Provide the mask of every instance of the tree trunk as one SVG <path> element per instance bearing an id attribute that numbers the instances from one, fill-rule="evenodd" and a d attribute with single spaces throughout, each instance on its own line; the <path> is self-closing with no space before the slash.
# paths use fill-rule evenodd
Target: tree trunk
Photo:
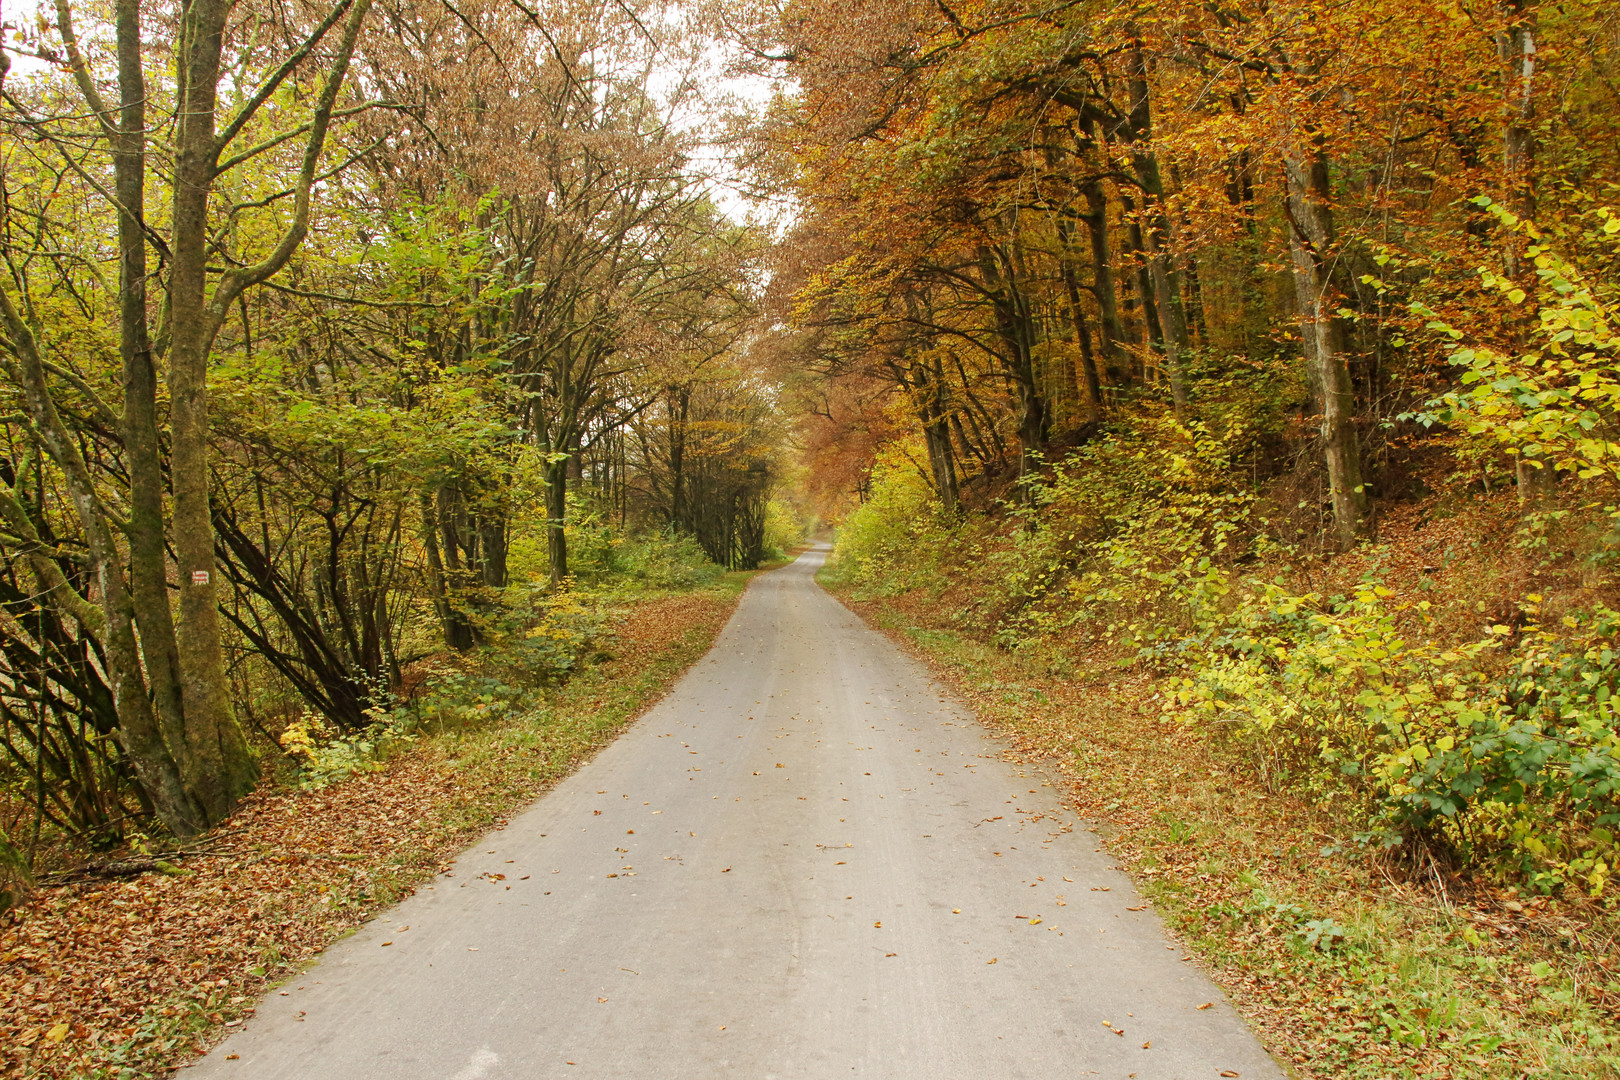
<path id="1" fill-rule="evenodd" d="M 180 582 L 177 643 L 186 739 L 176 752 L 188 786 L 212 821 L 222 819 L 256 781 L 258 770 L 229 703 L 217 594 L 214 537 L 209 503 L 207 361 L 219 323 L 207 297 L 208 200 L 216 177 L 215 117 L 224 27 L 231 5 L 225 0 L 194 0 L 183 18 L 172 226 L 169 307 L 172 332 L 168 372 L 173 543 Z"/>
<path id="2" fill-rule="evenodd" d="M 1071 237 L 1068 225 L 1059 217 L 1056 222 L 1060 245 L 1060 268 L 1066 291 L 1071 322 L 1079 349 L 1085 384 L 1084 399 L 1088 413 L 1095 414 L 1103 406 L 1100 376 L 1093 351 L 1091 337 L 1080 295 L 1080 289 L 1072 256 Z"/>
<path id="3" fill-rule="evenodd" d="M 122 436 L 129 479 L 129 578 L 132 604 L 151 697 L 167 745 L 177 747 L 186 743 L 181 667 L 171 604 L 165 543 L 163 461 L 158 439 L 157 376 L 149 332 L 146 289 L 147 263 L 144 219 L 146 92 L 141 52 L 139 0 L 119 0 L 115 11 L 121 106 L 114 160 L 120 254 L 120 351 L 124 380 Z"/>
<path id="4" fill-rule="evenodd" d="M 669 435 L 669 458 L 671 474 L 671 498 L 670 523 L 676 531 L 692 532 L 692 527 L 686 504 L 685 452 L 687 421 L 690 405 L 690 386 L 683 386 L 671 392 Z"/>
<path id="5" fill-rule="evenodd" d="M 1190 346 L 1179 276 L 1172 259 L 1170 222 L 1164 206 L 1164 187 L 1156 153 L 1152 149 L 1151 103 L 1148 89 L 1146 64 L 1140 40 L 1134 40 L 1130 53 L 1129 91 L 1131 99 L 1129 121 L 1132 166 L 1143 192 L 1146 218 L 1142 241 L 1148 260 L 1148 275 L 1159 321 L 1174 410 L 1178 419 L 1185 419 L 1188 406 L 1186 367 Z"/>
<path id="6" fill-rule="evenodd" d="M 1089 233 L 1094 294 L 1099 308 L 1104 366 L 1109 385 L 1121 385 L 1128 377 L 1129 368 L 1123 353 L 1124 334 L 1118 312 L 1116 287 L 1113 275 L 1109 246 L 1106 198 L 1100 182 L 1094 178 L 1080 187 L 1087 204 L 1087 210 L 1083 217 Z"/>
<path id="7" fill-rule="evenodd" d="M 1141 372 L 1144 382 L 1149 379 L 1148 358 L 1153 357 L 1154 371 L 1160 366 L 1157 357 L 1162 356 L 1164 350 L 1162 325 L 1154 297 L 1154 290 L 1148 263 L 1146 245 L 1140 220 L 1135 213 L 1135 199 L 1121 191 L 1120 195 L 1121 213 L 1126 219 L 1127 252 L 1134 265 L 1134 270 L 1125 278 L 1127 311 L 1131 310 L 1131 290 L 1135 292 L 1135 302 L 1140 306 L 1142 327 L 1141 338 Z"/>
<path id="8" fill-rule="evenodd" d="M 897 379 L 916 403 L 916 411 L 923 430 L 933 485 L 940 500 L 942 511 L 947 518 L 954 520 L 959 515 L 959 487 L 950 427 L 951 410 L 949 406 L 942 362 L 937 355 L 912 367 L 914 377 L 908 379 L 904 368 L 896 363 L 895 370 Z"/>
<path id="9" fill-rule="evenodd" d="M 488 589 L 501 589 L 506 586 L 508 575 L 508 524 L 505 514 L 497 507 L 480 513 L 478 523 L 481 556 L 480 565 L 482 584 Z"/>
<path id="10" fill-rule="evenodd" d="M 1342 328 L 1335 314 L 1337 304 L 1327 267 L 1336 239 L 1330 204 L 1331 191 L 1326 158 L 1316 149 L 1304 153 L 1289 149 L 1284 156 L 1287 190 L 1288 233 L 1303 351 L 1320 387 L 1322 408 L 1320 429 L 1329 481 L 1337 541 L 1341 548 L 1348 548 L 1370 533 L 1370 506 L 1362 476 L 1358 435 L 1354 420 L 1355 401 Z"/>
<path id="11" fill-rule="evenodd" d="M 1504 132 L 1504 171 L 1509 191 L 1508 203 L 1521 219 L 1532 220 L 1536 211 L 1532 167 L 1534 162 L 1535 82 L 1537 12 L 1534 0 L 1506 0 L 1498 6 L 1505 25 L 1497 34 L 1498 54 L 1504 66 L 1505 90 L 1510 119 Z M 1528 453 L 1521 449 L 1514 462 L 1520 507 L 1527 512 L 1540 508 L 1556 489 L 1557 473 L 1551 461 L 1538 454 Z M 1533 268 L 1524 267 L 1521 253 L 1525 238 L 1509 230 L 1502 237 L 1507 276 L 1516 279 L 1530 296 L 1536 293 Z"/>
<path id="12" fill-rule="evenodd" d="M 1186 371 L 1189 343 L 1184 307 L 1181 300 L 1179 276 L 1171 264 L 1169 255 L 1163 248 L 1164 238 L 1158 235 L 1156 227 L 1145 230 L 1149 257 L 1148 266 L 1156 310 L 1160 319 L 1165 360 L 1174 410 L 1178 419 L 1185 419 L 1189 403 Z"/>
<path id="13" fill-rule="evenodd" d="M 550 567 L 550 582 L 553 589 L 560 587 L 568 575 L 566 534 L 565 530 L 567 502 L 566 495 L 570 458 L 564 457 L 546 463 L 544 474 L 546 488 L 544 500 L 547 516 L 546 526 Z"/>
<path id="14" fill-rule="evenodd" d="M 472 628 L 453 596 L 439 542 L 440 524 L 433 493 L 423 491 L 420 495 L 421 537 L 426 557 L 430 593 L 447 645 L 459 651 L 466 651 L 474 645 Z"/>
<path id="15" fill-rule="evenodd" d="M 1020 447 L 1019 471 L 1022 476 L 1033 468 L 1035 459 L 1045 451 L 1048 416 L 1037 382 L 1033 354 L 1036 336 L 1027 296 L 1020 288 L 1009 259 L 1003 272 L 1000 253 L 986 247 L 980 250 L 980 264 L 994 308 L 997 332 L 1005 348 L 1004 367 L 1014 387 L 1016 424 Z"/>

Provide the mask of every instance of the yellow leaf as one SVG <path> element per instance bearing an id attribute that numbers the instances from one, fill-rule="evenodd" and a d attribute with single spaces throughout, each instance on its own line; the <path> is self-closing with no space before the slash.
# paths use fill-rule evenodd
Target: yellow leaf
<path id="1" fill-rule="evenodd" d="M 67 1036 L 70 1032 L 70 1025 L 66 1022 L 61 1022 L 51 1028 L 45 1037 L 46 1041 L 53 1043 L 61 1043 Z"/>

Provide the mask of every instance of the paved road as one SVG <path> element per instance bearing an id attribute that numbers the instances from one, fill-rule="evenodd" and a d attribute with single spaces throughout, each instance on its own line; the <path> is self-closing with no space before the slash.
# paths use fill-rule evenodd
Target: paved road
<path id="1" fill-rule="evenodd" d="M 331 950 L 318 965 L 263 1002 L 255 1019 L 185 1075 L 260 1080 L 448 1080 L 858 1077 L 927 1080 L 1018 1078 L 1279 1078 L 1283 1076 L 1218 992 L 1164 937 L 1159 922 L 1037 772 L 1003 760 L 1002 747 L 907 657 L 814 585 L 822 551 L 754 582 L 716 646 L 664 701 L 584 769 L 460 858 L 450 873 Z"/>

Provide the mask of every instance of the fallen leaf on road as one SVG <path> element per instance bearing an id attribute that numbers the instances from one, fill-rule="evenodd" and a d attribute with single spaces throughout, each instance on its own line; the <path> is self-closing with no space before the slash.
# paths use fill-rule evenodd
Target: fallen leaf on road
<path id="1" fill-rule="evenodd" d="M 608 1000 L 608 998 L 599 996 L 597 999 L 598 1003 L 606 1003 Z"/>
<path id="2" fill-rule="evenodd" d="M 1214 1003 L 1212 1002 L 1207 1002 L 1196 1007 L 1200 1010 L 1206 1010 L 1212 1007 Z"/>
<path id="3" fill-rule="evenodd" d="M 998 963 L 998 958 L 992 958 L 986 963 L 992 965 Z"/>

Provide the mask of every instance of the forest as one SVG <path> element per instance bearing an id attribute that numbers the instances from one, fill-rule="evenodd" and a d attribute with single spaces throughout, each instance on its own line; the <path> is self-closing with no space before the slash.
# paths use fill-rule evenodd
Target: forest
<path id="1" fill-rule="evenodd" d="M 1167 892 L 1159 898 L 1279 1017 L 1272 1039 L 1306 1076 L 1615 1076 L 1620 1067 L 1620 955 L 1610 879 L 1620 861 L 1620 326 L 1620 9 L 1590 0 L 1032 2 L 1028 0 L 613 0 L 58 0 L 5 11 L 0 72 L 0 902 L 19 921 L 51 888 L 145 860 L 168 874 L 270 792 L 339 790 L 440 738 L 519 723 L 530 700 L 563 701 L 641 646 L 620 621 L 697 602 L 836 526 L 825 586 L 935 665 L 996 724 L 1073 772 L 1082 804 Z M 64 1022 L 29 1036 L 27 1075 L 147 1075 L 189 1046 L 176 1035 L 122 1034 L 123 1074 L 98 1031 Z M 1333 1008 L 1360 1018 L 1353 1040 L 1330 1031 Z M 209 997 L 188 1033 L 223 1023 Z"/>

